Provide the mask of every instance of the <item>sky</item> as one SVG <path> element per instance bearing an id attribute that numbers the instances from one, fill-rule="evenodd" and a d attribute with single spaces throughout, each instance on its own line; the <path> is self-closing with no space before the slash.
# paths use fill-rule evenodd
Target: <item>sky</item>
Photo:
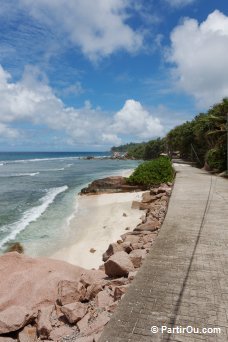
<path id="1" fill-rule="evenodd" d="M 0 151 L 108 151 L 111 146 L 132 142 L 141 142 L 164 136 L 170 129 L 202 112 L 206 112 L 210 107 L 228 95 L 228 0 L 54 0 L 0 0 Z"/>

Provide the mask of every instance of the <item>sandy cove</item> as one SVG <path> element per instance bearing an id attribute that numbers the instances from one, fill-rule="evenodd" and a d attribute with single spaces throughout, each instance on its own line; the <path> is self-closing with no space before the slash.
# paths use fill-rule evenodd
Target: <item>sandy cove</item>
<path id="1" fill-rule="evenodd" d="M 77 229 L 77 227 L 81 227 L 78 235 L 78 240 L 73 244 L 54 253 L 51 258 L 66 261 L 72 264 L 80 266 L 87 269 L 98 268 L 102 263 L 102 256 L 109 244 L 120 239 L 121 235 L 134 228 L 141 222 L 140 218 L 144 212 L 132 208 L 132 201 L 140 201 L 143 192 L 136 192 L 134 193 L 121 193 L 103 194 L 88 196 L 81 196 L 79 199 L 79 206 L 89 213 L 84 217 L 79 219 L 73 218 L 70 224 L 72 229 Z M 89 252 L 92 248 L 96 251 L 93 253 Z"/>

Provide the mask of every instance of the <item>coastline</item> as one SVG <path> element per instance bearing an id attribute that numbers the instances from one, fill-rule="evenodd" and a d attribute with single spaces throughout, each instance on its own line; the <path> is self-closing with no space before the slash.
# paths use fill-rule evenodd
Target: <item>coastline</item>
<path id="1" fill-rule="evenodd" d="M 74 236 L 74 232 L 68 230 L 68 224 L 72 217 L 78 214 L 76 209 L 77 195 L 83 186 L 85 187 L 95 179 L 98 179 L 112 175 L 127 175 L 129 171 L 137 167 L 138 162 L 134 161 L 104 160 L 84 160 L 79 157 L 64 154 L 56 155 L 56 157 L 35 153 L 28 156 L 20 155 L 6 156 L 0 171 L 0 213 L 1 219 L 0 226 L 0 255 L 4 254 L 11 245 L 17 242 L 23 246 L 24 252 L 32 257 L 50 256 L 60 249 L 75 241 Z"/>
<path id="2" fill-rule="evenodd" d="M 140 201 L 143 193 L 142 191 L 140 192 L 134 192 L 112 193 L 93 195 L 85 195 L 79 196 L 75 210 L 69 223 L 69 227 L 71 231 L 78 231 L 73 242 L 49 256 L 52 259 L 61 260 L 86 269 L 97 268 L 102 264 L 102 255 L 111 243 L 121 238 L 121 235 L 128 231 L 132 231 L 141 221 L 142 211 L 132 208 L 132 201 Z M 127 177 L 135 170 L 133 169 L 129 169 L 118 172 L 118 176 Z M 78 206 L 83 215 L 78 215 Z"/>

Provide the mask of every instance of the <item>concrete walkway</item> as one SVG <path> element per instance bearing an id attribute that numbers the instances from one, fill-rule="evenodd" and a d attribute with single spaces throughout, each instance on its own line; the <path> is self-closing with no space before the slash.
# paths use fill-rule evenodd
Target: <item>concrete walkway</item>
<path id="1" fill-rule="evenodd" d="M 177 176 L 170 202 L 168 212 L 158 237 L 148 256 L 118 308 L 103 332 L 99 342 L 130 342 L 171 341 L 198 342 L 205 341 L 209 342 L 228 341 L 228 180 L 214 176 L 188 165 L 177 165 Z M 180 330 L 189 326 L 196 329 L 209 328 L 221 328 L 221 333 L 185 333 L 161 333 L 161 326 L 174 327 Z M 151 333 L 151 326 L 158 327 L 159 333 Z"/>

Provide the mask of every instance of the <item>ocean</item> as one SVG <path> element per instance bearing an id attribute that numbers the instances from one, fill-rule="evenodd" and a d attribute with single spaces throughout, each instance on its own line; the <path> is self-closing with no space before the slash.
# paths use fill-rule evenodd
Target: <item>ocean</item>
<path id="1" fill-rule="evenodd" d="M 90 156 L 101 157 L 108 156 L 110 153 L 88 152 L 81 153 L 77 152 L 50 152 L 29 152 L 23 153 L 19 152 L 15 153 L 0 153 L 0 254 L 4 253 L 11 243 L 19 242 L 23 245 L 26 254 L 33 256 L 48 256 L 56 252 L 70 241 L 72 233 L 69 228 L 70 220 L 77 215 L 80 215 L 80 209 L 77 205 L 78 194 L 80 190 L 93 180 L 110 175 L 118 175 L 124 170 L 129 170 L 134 168 L 140 163 L 137 161 L 126 160 L 96 159 L 86 160 L 82 157 Z"/>

